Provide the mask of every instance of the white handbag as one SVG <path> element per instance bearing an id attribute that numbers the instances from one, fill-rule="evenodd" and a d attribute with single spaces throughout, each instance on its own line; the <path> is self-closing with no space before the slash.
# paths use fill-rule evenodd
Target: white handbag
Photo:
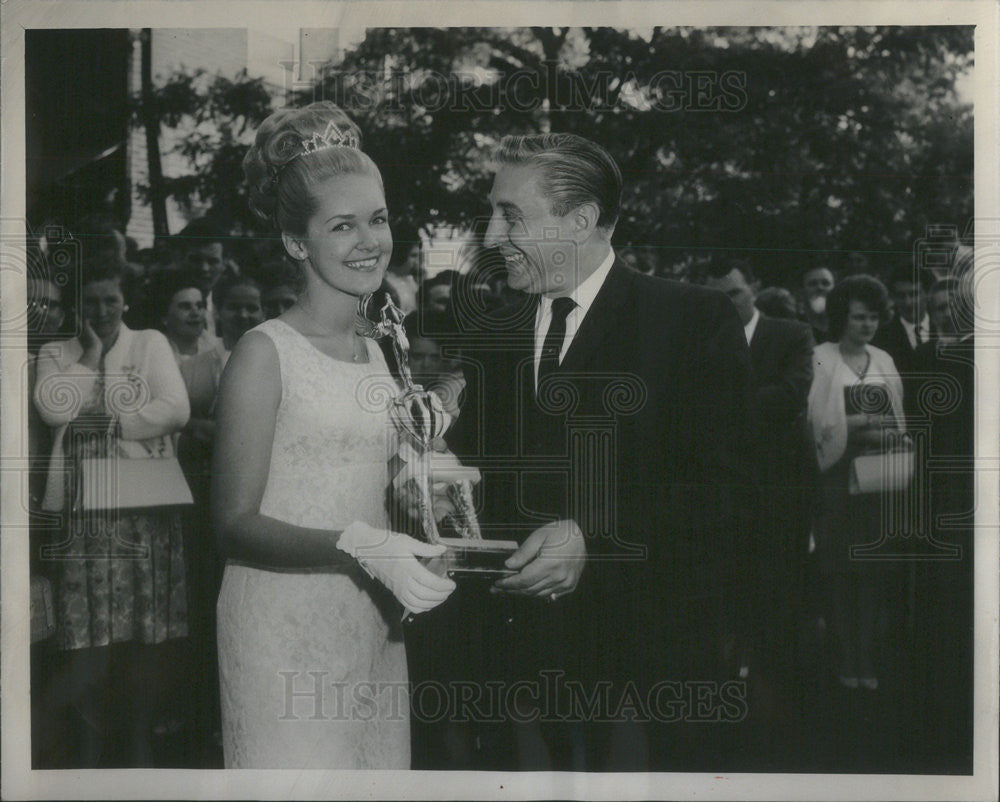
<path id="1" fill-rule="evenodd" d="M 176 457 L 142 459 L 124 458 L 86 458 L 81 461 L 81 502 L 83 511 L 111 509 L 130 509 L 193 504 L 193 498 L 179 463 Z"/>
<path id="2" fill-rule="evenodd" d="M 914 451 L 902 449 L 858 456 L 851 462 L 848 479 L 848 492 L 852 495 L 872 493 L 899 491 L 907 489 L 912 480 L 914 469 Z"/>

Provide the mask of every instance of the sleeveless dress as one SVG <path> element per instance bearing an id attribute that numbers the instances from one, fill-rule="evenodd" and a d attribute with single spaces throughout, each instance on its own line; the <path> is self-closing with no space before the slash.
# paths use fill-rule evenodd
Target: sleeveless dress
<path id="1" fill-rule="evenodd" d="M 409 713 L 406 660 L 401 628 L 402 608 L 383 586 L 353 564 L 337 569 L 306 571 L 266 570 L 228 561 L 217 606 L 223 740 L 225 768 L 408 769 L 410 764 Z M 270 337 L 278 352 L 282 386 L 268 478 L 260 513 L 299 526 L 341 530 L 356 520 L 386 528 L 385 500 L 390 426 L 384 403 L 390 395 L 388 368 L 377 345 L 366 339 L 369 363 L 348 363 L 326 356 L 286 323 L 274 318 L 255 328 Z"/>

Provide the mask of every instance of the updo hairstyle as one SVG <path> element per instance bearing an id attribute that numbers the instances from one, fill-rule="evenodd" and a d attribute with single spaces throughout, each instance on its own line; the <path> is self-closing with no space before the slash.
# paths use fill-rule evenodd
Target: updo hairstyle
<path id="1" fill-rule="evenodd" d="M 255 141 L 243 159 L 243 170 L 249 185 L 249 203 L 253 212 L 265 222 L 283 232 L 300 237 L 305 235 L 308 222 L 318 208 L 315 187 L 332 177 L 343 175 L 371 174 L 383 183 L 378 168 L 371 159 L 357 147 L 342 144 L 306 153 L 304 143 L 315 137 L 323 137 L 332 122 L 341 132 L 349 134 L 360 144 L 360 132 L 356 124 L 338 107 L 330 101 L 319 101 L 302 108 L 283 108 L 270 115 L 261 125 L 256 134 Z"/>

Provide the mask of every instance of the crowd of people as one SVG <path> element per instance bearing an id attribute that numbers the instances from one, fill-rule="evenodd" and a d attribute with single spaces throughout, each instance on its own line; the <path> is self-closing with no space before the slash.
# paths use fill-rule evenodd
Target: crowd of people
<path id="1" fill-rule="evenodd" d="M 350 137 L 288 152 L 273 148 L 275 138 L 355 130 L 329 103 L 266 121 L 245 164 L 254 205 L 281 235 L 249 241 L 198 219 L 154 250 L 140 251 L 111 220 L 91 216 L 33 251 L 28 290 L 33 593 L 42 599 L 33 622 L 33 753 L 36 768 L 117 766 L 617 769 L 670 768 L 785 767 L 803 747 L 810 626 L 828 624 L 827 675 L 836 691 L 861 698 L 900 684 L 899 666 L 886 655 L 885 632 L 906 630 L 910 653 L 924 655 L 908 682 L 926 750 L 971 756 L 971 477 L 974 362 L 970 255 L 962 250 L 945 276 L 901 264 L 843 276 L 813 261 L 795 286 L 761 288 L 750 261 L 713 253 L 687 285 L 641 275 L 618 264 L 611 243 L 622 179 L 604 150 L 579 138 L 520 138 L 500 153 L 490 226 L 463 269 L 428 274 L 419 232 L 389 222 L 378 169 Z M 382 289 L 403 313 L 413 379 L 438 395 L 453 424 L 447 443 L 464 462 L 480 465 L 483 533 L 522 544 L 493 593 L 427 569 L 413 557 L 438 556 L 440 548 L 387 528 L 386 411 L 358 410 L 357 387 L 367 377 L 398 373 L 392 353 L 353 333 L 358 295 Z M 336 722 L 281 708 L 290 697 L 305 704 L 307 671 L 329 671 L 340 683 L 508 682 L 555 669 L 582 683 L 635 681 L 642 694 L 673 677 L 742 683 L 734 721 L 678 735 L 620 720 L 551 721 L 512 710 L 485 720 L 393 714 L 380 697 L 365 721 Z M 522 417 L 521 384 L 539 395 L 563 373 L 579 380 L 577 404 L 608 403 L 607 387 L 588 389 L 593 377 L 630 377 L 642 402 L 622 411 L 610 471 L 563 489 L 555 480 L 490 475 L 490 457 L 564 452 L 573 415 L 553 405 Z M 176 478 L 149 472 L 150 493 L 103 506 L 85 503 L 85 472 L 98 460 L 115 459 L 120 474 L 150 459 L 179 464 L 191 503 L 163 502 Z M 532 215 L 556 217 L 583 268 L 562 287 L 546 283 L 545 237 L 535 266 L 513 231 L 533 226 Z M 554 499 L 603 484 L 612 488 L 611 545 Z M 552 200 L 554 181 L 534 183 L 533 170 L 582 174 L 573 196 Z M 967 469 L 930 475 L 934 455 L 967 462 Z M 646 548 L 643 559 L 615 560 L 615 547 Z M 584 360 L 578 341 L 601 343 Z M 603 323 L 613 292 L 621 308 Z"/>

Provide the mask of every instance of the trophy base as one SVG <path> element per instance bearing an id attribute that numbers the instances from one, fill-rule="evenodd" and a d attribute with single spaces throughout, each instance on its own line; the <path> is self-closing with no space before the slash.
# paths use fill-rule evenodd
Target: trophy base
<path id="1" fill-rule="evenodd" d="M 503 564 L 518 549 L 518 543 L 511 541 L 467 539 L 468 538 L 441 538 L 440 542 L 449 548 L 443 556 L 447 576 L 454 578 L 474 578 L 493 580 L 516 574 L 516 570 L 508 568 Z"/>

